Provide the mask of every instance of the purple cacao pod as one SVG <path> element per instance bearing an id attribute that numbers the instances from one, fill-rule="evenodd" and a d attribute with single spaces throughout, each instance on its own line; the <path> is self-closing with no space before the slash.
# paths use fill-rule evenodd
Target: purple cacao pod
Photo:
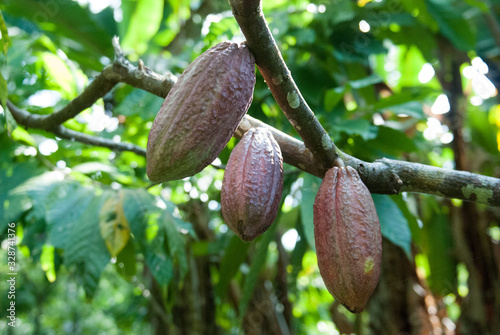
<path id="1" fill-rule="evenodd" d="M 251 241 L 267 230 L 276 217 L 279 207 L 283 186 L 283 161 L 280 147 L 270 132 L 264 128 L 252 128 L 246 133 L 232 151 L 225 170 L 221 192 L 221 208 L 224 219 L 229 228 L 244 241 Z"/>
<path id="2" fill-rule="evenodd" d="M 230 139 L 251 104 L 255 82 L 255 60 L 245 44 L 229 42 L 221 42 L 203 53 L 188 66 L 171 89 L 153 123 L 147 143 L 147 175 L 152 182 L 161 182 L 185 178 L 201 171 L 219 155 Z"/>
<path id="3" fill-rule="evenodd" d="M 314 202 L 314 231 L 319 270 L 326 286 L 335 299 L 353 313 L 361 312 L 365 307 L 370 297 L 377 286 L 381 267 L 382 247 L 382 240 L 379 219 L 371 196 L 369 191 L 360 178 L 356 170 L 349 166 L 344 168 L 334 167 L 327 172 L 322 182 Z"/>

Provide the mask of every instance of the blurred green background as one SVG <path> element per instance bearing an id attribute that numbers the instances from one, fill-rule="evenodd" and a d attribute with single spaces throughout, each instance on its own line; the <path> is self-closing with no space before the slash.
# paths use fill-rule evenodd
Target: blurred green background
<path id="1" fill-rule="evenodd" d="M 7 334 L 368 334 L 493 334 L 500 329 L 500 212 L 496 208 L 423 194 L 373 195 L 384 235 L 384 260 L 380 284 L 365 312 L 352 315 L 330 297 L 319 274 L 314 247 L 312 204 L 321 180 L 285 164 L 285 185 L 280 214 L 269 231 L 252 243 L 243 243 L 225 226 L 220 211 L 220 191 L 224 171 L 210 167 L 190 178 L 151 187 L 145 173 L 145 158 L 130 152 L 117 153 L 108 149 L 60 139 L 48 132 L 20 127 L 9 129 L 7 110 L 0 108 L 0 263 L 1 273 L 7 273 L 7 223 L 15 223 L 17 237 L 16 328 L 7 326 L 7 280 L 0 281 L 0 332 Z M 308 104 L 341 150 L 367 161 L 385 157 L 500 177 L 500 108 L 497 88 L 500 81 L 500 2 L 475 0 L 383 0 L 263 1 L 263 11 L 283 57 Z M 2 0 L 1 7 L 0 101 L 10 100 L 20 108 L 40 115 L 55 112 L 81 93 L 88 83 L 114 59 L 111 37 L 119 35 L 121 47 L 134 65 L 140 59 L 155 72 L 179 74 L 203 51 L 223 40 L 244 41 L 227 0 L 178 1 L 174 0 Z M 163 99 L 121 83 L 91 107 L 64 124 L 69 129 L 146 147 L 149 130 Z M 257 70 L 257 84 L 249 114 L 297 138 Z M 236 142 L 233 138 L 216 163 L 225 164 Z M 130 229 L 110 242 L 119 222 Z"/>

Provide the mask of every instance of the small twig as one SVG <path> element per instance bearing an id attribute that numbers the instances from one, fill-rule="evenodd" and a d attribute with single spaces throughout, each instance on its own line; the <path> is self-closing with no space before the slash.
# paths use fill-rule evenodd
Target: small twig
<path id="1" fill-rule="evenodd" d="M 50 131 L 61 138 L 97 146 L 106 147 L 112 150 L 119 151 L 130 151 L 142 156 L 146 156 L 146 149 L 130 143 L 120 142 L 116 142 L 112 140 L 86 134 L 65 128 L 61 124 L 56 127 L 54 128 L 51 127 Z M 26 125 L 26 123 L 31 123 L 32 128 L 45 129 L 37 124 L 25 120 L 36 120 L 38 119 L 33 117 L 38 115 L 22 110 L 17 107 L 9 100 L 7 100 L 7 106 L 18 123 Z"/>

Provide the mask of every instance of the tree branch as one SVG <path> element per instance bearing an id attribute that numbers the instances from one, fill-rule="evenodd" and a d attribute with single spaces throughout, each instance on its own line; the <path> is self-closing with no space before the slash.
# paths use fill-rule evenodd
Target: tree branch
<path id="1" fill-rule="evenodd" d="M 336 159 L 341 152 L 336 147 L 329 136 L 305 101 L 295 83 L 283 59 L 262 13 L 260 0 L 230 0 L 233 14 L 246 38 L 248 47 L 253 54 L 257 65 L 278 104 L 292 125 L 304 141 L 306 146 L 323 166 L 332 167 Z"/>
<path id="2" fill-rule="evenodd" d="M 389 194 L 396 194 L 402 192 L 417 192 L 437 195 L 445 197 L 474 201 L 494 206 L 500 206 L 500 179 L 474 174 L 469 172 L 449 170 L 426 165 L 402 161 L 383 159 L 370 163 L 355 158 L 339 151 L 344 159 L 346 164 L 356 169 L 364 182 L 372 193 Z M 134 87 L 145 90 L 160 97 L 165 98 L 170 88 L 176 80 L 175 76 L 168 74 L 164 76 L 153 72 L 139 63 L 138 69 L 124 59 L 123 54 L 118 50 L 115 62 L 103 70 L 103 78 L 115 83 L 122 82 L 127 83 Z M 234 135 L 239 138 L 252 127 L 265 127 L 272 132 L 281 148 L 285 162 L 302 170 L 322 178 L 327 169 L 323 163 L 313 156 L 312 152 L 300 141 L 246 114 Z M 110 140 L 73 131 L 59 125 L 48 128 L 59 137 L 70 139 L 93 145 L 107 147 L 113 150 L 122 151 L 131 151 L 143 156 L 147 153 L 144 148 L 128 143 L 117 143 Z M 35 121 L 46 116 L 37 115 L 21 110 L 8 101 L 7 105 L 16 120 L 20 124 L 34 128 L 46 129 L 43 122 L 39 123 Z M 91 100 L 95 97 L 94 93 L 88 94 L 87 90 L 94 90 L 95 86 L 90 86 L 81 94 Z M 88 100 L 83 105 L 89 104 Z"/>
<path id="3" fill-rule="evenodd" d="M 61 125 L 57 125 L 56 127 L 50 127 L 50 131 L 59 137 L 73 141 L 77 141 L 86 144 L 104 147 L 117 151 L 130 151 L 142 156 L 146 156 L 146 150 L 143 148 L 131 143 L 121 142 L 116 142 L 112 140 L 96 136 L 89 135 L 66 128 Z M 7 100 L 7 106 L 18 123 L 25 125 L 30 124 L 32 128 L 45 129 L 43 122 L 39 125 L 34 122 L 33 121 L 37 115 L 20 109 L 13 104 L 10 100 Z"/>

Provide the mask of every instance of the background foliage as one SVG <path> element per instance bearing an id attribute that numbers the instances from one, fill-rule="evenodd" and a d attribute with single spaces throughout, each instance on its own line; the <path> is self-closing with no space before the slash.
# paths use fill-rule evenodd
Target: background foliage
<path id="1" fill-rule="evenodd" d="M 118 334 L 168 331 L 175 333 L 238 333 L 242 326 L 248 334 L 253 328 L 275 333 L 334 334 L 348 329 L 367 332 L 375 316 L 367 312 L 356 318 L 334 303 L 319 275 L 314 248 L 312 204 L 321 180 L 286 165 L 282 209 L 272 228 L 253 243 L 243 243 L 229 231 L 220 214 L 220 193 L 223 171 L 210 167 L 192 177 L 151 187 L 145 173 L 145 157 L 57 138 L 50 132 L 14 127 L 5 108 L 0 114 L 0 233 L 6 234 L 7 223 L 15 221 L 19 243 L 17 296 L 18 328 L 6 327 L 5 309 L 1 310 L 0 330 L 22 334 L 97 333 Z M 457 168 L 457 150 L 464 150 L 467 170 L 500 178 L 500 109 L 497 94 L 500 49 L 495 40 L 500 34 L 488 21 L 500 11 L 496 2 L 445 0 L 263 1 L 263 10 L 285 60 L 306 100 L 339 148 L 367 162 L 384 157 L 418 162 L 446 168 Z M 1 59 L 0 100 L 8 98 L 18 106 L 35 114 L 49 114 L 68 104 L 114 58 L 111 38 L 117 35 L 130 61 L 141 59 L 154 71 L 178 74 L 203 51 L 223 40 L 243 40 L 226 0 L 183 1 L 165 0 L 78 1 L 62 0 L 4 0 L 0 5 Z M 457 251 L 471 245 L 458 234 L 464 202 L 425 195 L 404 194 L 395 196 L 373 195 L 386 243 L 394 245 L 412 267 L 403 280 L 417 280 L 429 314 L 435 315 L 443 332 L 452 333 L 468 311 L 464 308 L 470 289 L 470 262 L 488 263 L 480 274 L 499 284 L 500 213 L 494 208 L 479 205 L 463 225 L 479 225 L 478 232 L 496 251 L 496 258 L 488 259 L 479 252 L 464 256 Z M 163 100 L 147 92 L 121 84 L 100 101 L 64 125 L 71 129 L 146 147 L 148 132 Z M 291 135 L 297 137 L 257 71 L 257 84 L 249 114 Z M 450 60 L 457 61 L 461 75 L 460 107 L 464 112 L 459 121 L 454 118 L 453 95 L 448 86 Z M 217 162 L 225 164 L 236 142 L 233 138 Z M 0 291 L 7 292 L 6 282 L 1 281 Z M 457 144 L 457 135 L 463 135 L 463 141 Z M 7 259 L 4 247 L 0 257 Z"/>

